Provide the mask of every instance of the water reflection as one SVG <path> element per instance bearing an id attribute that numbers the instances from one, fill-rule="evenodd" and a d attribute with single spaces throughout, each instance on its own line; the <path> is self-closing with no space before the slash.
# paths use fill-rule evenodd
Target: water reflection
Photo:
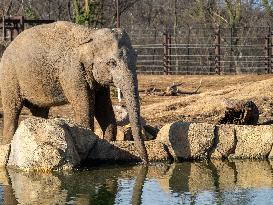
<path id="1" fill-rule="evenodd" d="M 17 172 L 13 170 L 8 170 L 9 176 L 11 183 L 12 188 L 14 192 L 14 195 L 17 200 L 19 204 L 65 204 L 66 201 L 67 191 L 61 187 L 61 182 L 58 177 L 54 176 L 51 174 L 41 174 L 31 173 Z"/>
<path id="2" fill-rule="evenodd" d="M 170 165 L 166 164 L 160 164 L 152 166 L 112 166 L 92 168 L 90 171 L 82 171 L 58 173 L 29 173 L 19 172 L 12 170 L 0 170 L 0 204 L 79 204 L 83 205 L 96 204 L 131 204 L 135 205 L 142 204 L 247 204 L 255 202 L 262 204 L 270 203 L 273 199 L 273 189 L 272 166 L 271 162 L 265 161 L 210 161 L 208 162 L 188 162 Z"/>
<path id="3" fill-rule="evenodd" d="M 0 204 L 10 205 L 14 204 L 18 204 L 18 202 L 15 197 L 14 194 L 13 189 L 12 189 L 10 180 L 8 176 L 7 170 L 5 169 L 0 169 L 0 189 L 1 193 Z"/>

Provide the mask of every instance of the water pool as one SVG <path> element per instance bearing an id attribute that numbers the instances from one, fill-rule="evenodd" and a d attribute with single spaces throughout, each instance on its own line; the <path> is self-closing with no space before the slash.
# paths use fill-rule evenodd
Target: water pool
<path id="1" fill-rule="evenodd" d="M 160 164 L 152 165 L 147 167 L 139 165 L 113 165 L 94 167 L 87 170 L 68 172 L 44 173 L 25 173 L 12 170 L 1 170 L 0 173 L 0 200 L 0 204 L 78 204 L 83 205 L 96 204 L 145 204 L 149 205 L 166 204 L 259 204 L 273 204 L 273 181 L 272 170 L 273 162 L 267 161 L 253 161 L 223 161 L 189 162 L 170 164 Z"/>

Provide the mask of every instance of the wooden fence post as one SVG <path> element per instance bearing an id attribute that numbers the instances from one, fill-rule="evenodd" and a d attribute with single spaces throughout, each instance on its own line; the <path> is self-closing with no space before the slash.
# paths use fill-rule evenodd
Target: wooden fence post
<path id="1" fill-rule="evenodd" d="M 171 45 L 172 43 L 171 38 L 171 34 L 172 33 L 168 32 L 168 75 L 170 73 L 171 67 L 171 53 L 172 55 L 171 50 Z"/>
<path id="2" fill-rule="evenodd" d="M 267 73 L 271 73 L 272 72 L 271 63 L 271 49 L 270 40 L 271 32 L 269 28 L 269 33 L 265 38 L 265 48 L 264 46 L 265 52 L 265 57 L 266 55 L 265 59 L 266 71 Z"/>
<path id="3" fill-rule="evenodd" d="M 163 44 L 164 52 L 163 56 L 164 68 L 164 75 L 168 75 L 168 54 L 169 50 L 168 46 L 169 48 L 168 43 L 169 43 L 168 38 L 168 31 L 166 31 L 163 35 L 164 39 L 162 40 L 164 40 Z"/>
<path id="4" fill-rule="evenodd" d="M 25 28 L 24 25 L 25 27 L 24 16 L 20 16 L 20 20 L 19 24 L 20 32 L 23 32 Z"/>
<path id="5" fill-rule="evenodd" d="M 3 28 L 2 26 L 3 34 L 3 40 L 7 39 L 6 38 L 7 32 L 6 34 L 7 30 L 6 32 L 5 20 L 5 16 L 3 16 L 2 21 Z"/>
<path id="6" fill-rule="evenodd" d="M 14 16 L 16 17 L 12 17 L 9 19 L 11 24 L 12 24 L 11 33 L 11 40 L 15 40 L 13 39 L 18 36 L 20 32 L 21 33 L 24 29 L 24 17 L 22 16 Z"/>
<path id="7" fill-rule="evenodd" d="M 273 31 L 271 31 L 271 72 L 273 69 Z"/>
<path id="8" fill-rule="evenodd" d="M 10 31 L 10 41 L 13 41 L 15 37 L 13 36 L 16 36 L 15 32 L 15 28 L 14 27 L 9 29 Z"/>
<path id="9" fill-rule="evenodd" d="M 154 47 L 153 52 L 152 61 L 154 65 L 156 64 L 155 61 L 156 50 Z M 156 42 L 157 38 L 157 31 L 155 28 L 154 33 L 154 42 Z"/>
<path id="10" fill-rule="evenodd" d="M 215 71 L 219 76 L 221 72 L 220 55 L 221 55 L 220 48 L 220 27 L 218 27 L 216 32 L 215 35 Z"/>

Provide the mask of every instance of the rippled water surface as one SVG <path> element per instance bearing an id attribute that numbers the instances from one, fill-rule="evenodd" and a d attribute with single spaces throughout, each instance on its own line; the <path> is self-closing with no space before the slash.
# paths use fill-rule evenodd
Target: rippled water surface
<path id="1" fill-rule="evenodd" d="M 0 187 L 1 199 L 0 204 L 81 204 L 79 205 L 94 204 L 145 204 L 149 205 L 166 204 L 240 204 L 273 204 L 273 185 L 272 168 L 273 162 L 263 161 L 236 161 L 232 162 L 222 161 L 214 161 L 210 162 L 199 162 L 172 164 L 159 164 L 147 167 L 139 165 L 131 166 L 106 166 L 94 167 L 87 171 L 80 171 L 60 173 L 49 173 L 43 174 L 18 172 L 11 170 L 1 170 L 0 175 Z"/>

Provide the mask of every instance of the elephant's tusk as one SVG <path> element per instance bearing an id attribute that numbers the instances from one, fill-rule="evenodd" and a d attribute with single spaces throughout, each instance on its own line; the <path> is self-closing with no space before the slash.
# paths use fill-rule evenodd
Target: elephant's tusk
<path id="1" fill-rule="evenodd" d="M 121 92 L 120 88 L 117 88 L 118 98 L 119 103 L 121 103 L 121 101 L 123 97 L 122 93 Z"/>

